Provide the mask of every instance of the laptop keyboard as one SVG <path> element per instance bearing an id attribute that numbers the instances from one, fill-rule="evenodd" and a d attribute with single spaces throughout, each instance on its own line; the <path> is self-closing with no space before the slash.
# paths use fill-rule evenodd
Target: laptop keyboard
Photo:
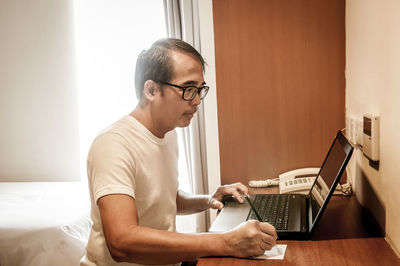
<path id="1" fill-rule="evenodd" d="M 267 222 L 274 226 L 276 230 L 287 230 L 288 226 L 289 210 L 289 206 L 290 200 L 289 195 L 282 194 L 278 195 L 274 194 L 268 195 L 270 194 L 260 194 L 255 196 L 255 199 L 253 200 L 253 204 L 255 208 L 258 212 L 264 222 Z M 247 219 L 248 220 L 252 219 L 257 220 L 257 217 L 253 211 L 251 210 Z"/>

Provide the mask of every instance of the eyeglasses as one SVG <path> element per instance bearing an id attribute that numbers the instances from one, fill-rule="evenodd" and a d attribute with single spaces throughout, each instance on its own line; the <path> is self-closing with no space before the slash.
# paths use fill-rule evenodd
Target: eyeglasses
<path id="1" fill-rule="evenodd" d="M 203 100 L 207 94 L 210 87 L 205 85 L 200 87 L 192 86 L 181 86 L 173 84 L 166 82 L 159 81 L 159 83 L 163 83 L 161 84 L 172 86 L 182 90 L 182 99 L 186 101 L 190 101 L 193 100 L 199 93 L 200 99 L 201 100 Z"/>

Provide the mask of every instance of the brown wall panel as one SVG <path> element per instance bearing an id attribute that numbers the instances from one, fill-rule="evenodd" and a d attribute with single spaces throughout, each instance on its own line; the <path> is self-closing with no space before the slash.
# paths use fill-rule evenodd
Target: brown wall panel
<path id="1" fill-rule="evenodd" d="M 222 184 L 240 181 L 246 183 L 252 179 L 276 177 L 281 172 L 301 167 L 320 166 L 336 132 L 345 126 L 345 0 L 213 0 L 217 89 L 221 170 Z"/>

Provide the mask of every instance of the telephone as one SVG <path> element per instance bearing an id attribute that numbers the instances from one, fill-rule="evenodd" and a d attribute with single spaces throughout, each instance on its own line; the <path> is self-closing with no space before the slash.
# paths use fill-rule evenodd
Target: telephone
<path id="1" fill-rule="evenodd" d="M 321 169 L 319 168 L 302 168 L 282 173 L 279 177 L 279 188 L 280 194 L 291 193 L 308 194 L 310 189 L 314 182 L 316 177 Z M 341 194 L 341 188 L 339 183 L 335 192 Z"/>
<path id="2" fill-rule="evenodd" d="M 280 194 L 291 193 L 308 194 L 310 188 L 314 182 L 317 175 L 318 175 L 320 168 L 302 168 L 282 173 L 279 177 L 279 188 Z"/>

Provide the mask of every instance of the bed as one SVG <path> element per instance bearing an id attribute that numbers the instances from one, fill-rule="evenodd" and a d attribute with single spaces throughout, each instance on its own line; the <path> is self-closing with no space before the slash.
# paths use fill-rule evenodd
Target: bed
<path id="1" fill-rule="evenodd" d="M 0 182 L 0 266 L 42 266 L 51 265 L 64 266 L 79 265 L 79 261 L 84 253 L 91 226 L 91 222 L 89 214 L 90 208 L 90 203 L 86 187 L 79 182 Z"/>

